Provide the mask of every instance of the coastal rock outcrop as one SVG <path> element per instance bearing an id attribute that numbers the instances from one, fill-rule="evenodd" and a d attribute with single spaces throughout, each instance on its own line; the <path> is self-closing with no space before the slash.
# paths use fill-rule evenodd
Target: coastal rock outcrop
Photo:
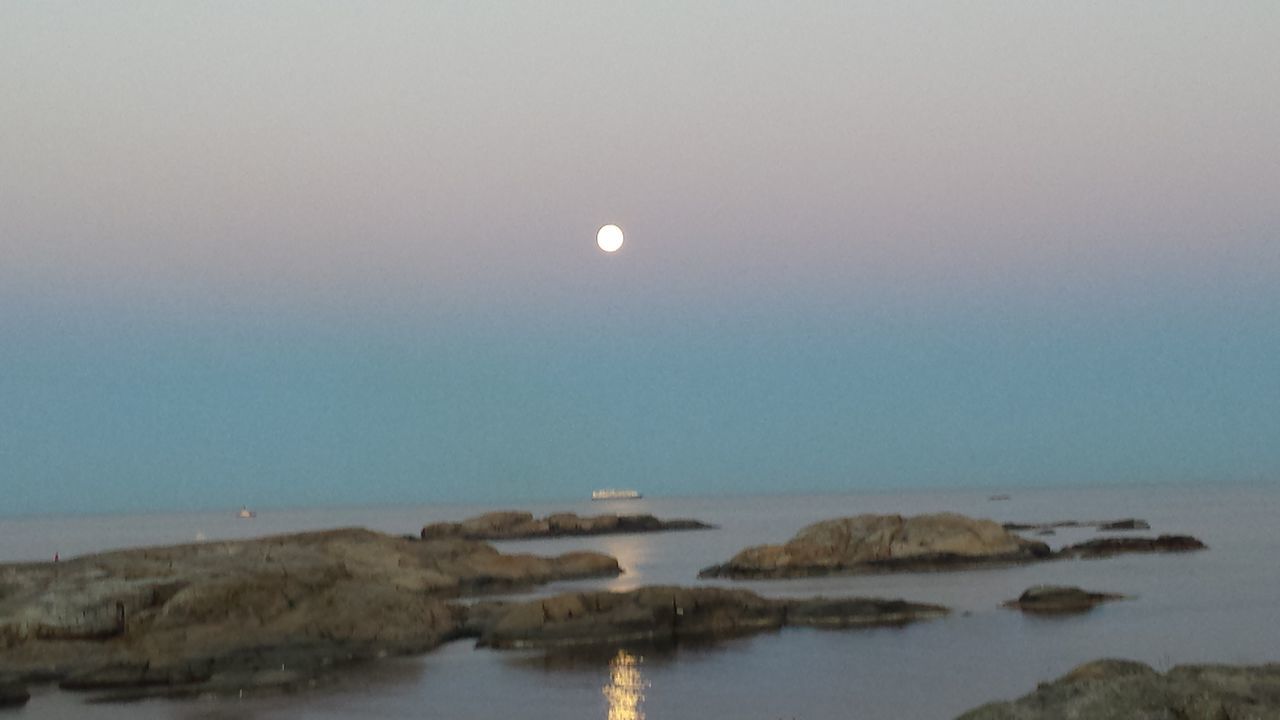
<path id="1" fill-rule="evenodd" d="M 1124 595 L 1091 592 L 1075 587 L 1053 586 L 1042 585 L 1029 588 L 1016 599 L 1005 602 L 1004 607 L 1022 610 L 1024 612 L 1049 614 L 1066 613 L 1076 613 L 1086 611 L 1103 602 L 1114 600 L 1123 599 Z"/>
<path id="2" fill-rule="evenodd" d="M 459 635 L 465 613 L 445 600 L 460 595 L 521 588 L 553 580 L 616 575 L 621 571 L 615 558 L 595 553 L 572 553 L 555 557 L 503 554 L 485 543 L 462 540 L 416 541 L 361 529 L 343 529 L 263 538 L 110 552 L 58 562 L 0 566 L 0 675 L 23 681 L 60 681 L 65 687 L 84 689 L 153 687 L 155 695 L 266 686 L 286 687 L 313 679 L 334 664 L 382 655 L 421 652 Z"/>
<path id="3" fill-rule="evenodd" d="M 1193 719 L 1216 720 L 1260 720 L 1280 718 L 1280 664 L 1253 666 L 1205 665 L 1178 666 L 1163 674 L 1142 663 L 1119 660 L 1099 660 L 1079 666 L 1055 681 L 1042 684 L 1033 692 L 1015 701 L 990 703 L 961 715 L 957 720 L 1057 720 L 1063 718 L 1088 718 L 1092 720 Z"/>
<path id="4" fill-rule="evenodd" d="M 580 516 L 574 513 L 556 513 L 543 518 L 535 518 L 531 512 L 501 511 L 483 514 L 460 522 L 442 522 L 423 526 L 420 535 L 422 539 L 458 538 L 472 540 L 509 540 L 686 530 L 710 529 L 714 526 L 692 519 L 661 520 L 649 514 L 624 515 L 608 514 L 592 516 Z"/>
<path id="5" fill-rule="evenodd" d="M 1153 553 L 1186 552 L 1206 548 L 1202 542 L 1190 536 L 1164 535 L 1154 538 L 1132 537 L 1100 538 L 1065 547 L 1055 552 L 1042 542 L 1024 539 L 991 520 L 976 519 L 949 513 L 906 517 L 895 515 L 863 515 L 820 522 L 806 527 L 785 544 L 758 546 L 744 549 L 727 562 L 703 569 L 698 576 L 738 579 L 772 579 L 840 573 L 844 574 L 950 570 L 1071 558 L 1098 558 L 1127 553 Z"/>
<path id="6" fill-rule="evenodd" d="M 478 645 L 499 648 L 553 647 L 634 642 L 666 642 L 690 638 L 709 639 L 777 629 L 786 626 L 850 627 L 899 624 L 944 616 L 949 610 L 940 606 L 870 598 L 767 599 L 749 591 L 709 587 L 695 588 L 656 586 L 618 593 L 603 591 L 564 594 L 548 598 L 524 602 L 481 605 L 473 608 L 467 630 L 478 637 Z"/>
<path id="7" fill-rule="evenodd" d="M 1021 538 L 990 520 L 979 520 L 952 513 L 907 517 L 896 515 L 863 515 L 820 522 L 806 527 L 785 544 L 753 547 L 740 552 L 726 563 L 704 569 L 699 577 L 758 578 L 790 577 L 836 573 L 863 573 L 952 569 L 990 564 L 1015 563 L 1047 558 L 1051 553 L 1046 544 Z"/>

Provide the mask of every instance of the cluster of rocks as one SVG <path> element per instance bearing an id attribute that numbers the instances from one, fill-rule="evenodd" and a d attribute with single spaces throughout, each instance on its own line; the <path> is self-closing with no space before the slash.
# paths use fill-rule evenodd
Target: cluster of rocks
<path id="1" fill-rule="evenodd" d="M 1253 666 L 1201 665 L 1178 666 L 1163 674 L 1142 663 L 1119 660 L 1099 660 L 1079 666 L 1055 681 L 1042 684 L 1033 692 L 1015 701 L 990 703 L 966 713 L 957 720 L 1058 720 L 1064 718 L 1087 718 L 1091 720 L 1194 719 L 1215 720 L 1280 719 L 1280 664 Z"/>
<path id="2" fill-rule="evenodd" d="M 456 600 L 567 579 L 617 576 L 622 571 L 615 557 L 580 551 L 552 557 L 502 553 L 476 538 L 509 539 L 710 528 L 693 520 L 662 521 L 648 515 L 582 517 L 565 512 L 536 520 L 530 513 L 507 512 L 423 527 L 420 539 L 349 529 L 102 553 L 60 562 L 0 565 L 0 706 L 27 702 L 27 683 L 55 681 L 67 689 L 100 691 L 99 699 L 230 694 L 314 685 L 345 664 L 386 655 L 424 652 L 456 638 L 475 638 L 479 645 L 496 648 L 537 648 L 717 638 L 795 626 L 850 627 L 901 624 L 946 615 L 942 606 L 873 598 L 767 599 L 749 591 L 716 587 L 646 587 L 628 592 L 575 592 L 530 601 Z M 1053 551 L 1044 543 L 1025 539 L 994 522 L 945 513 L 919 516 L 863 515 L 812 524 L 785 544 L 749 548 L 700 574 L 704 577 L 777 578 L 844 572 L 934 571 L 1069 558 L 1091 558 L 1131 552 L 1181 552 L 1205 547 L 1187 536 L 1101 538 Z M 1120 597 L 1073 588 L 1036 587 L 1006 605 L 1030 612 L 1074 612 Z"/>
<path id="3" fill-rule="evenodd" d="M 1052 551 L 1046 543 L 1024 539 L 991 520 L 980 520 L 948 512 L 910 517 L 868 514 L 819 522 L 806 527 L 785 544 L 757 546 L 742 550 L 727 562 L 703 569 L 699 576 L 739 579 L 783 578 L 841 573 L 864 573 L 949 570 L 1067 558 L 1094 558 L 1123 553 L 1181 552 L 1205 548 L 1201 542 L 1188 536 L 1161 536 L 1157 538 L 1101 538 Z"/>
<path id="4" fill-rule="evenodd" d="M 229 542 L 215 542 L 104 553 L 61 562 L 0 566 L 0 675 L 17 682 L 58 681 L 66 688 L 91 689 L 152 687 L 158 694 L 220 692 L 267 686 L 286 687 L 314 680 L 334 665 L 365 658 L 425 651 L 457 635 L 464 618 L 457 607 L 444 601 L 460 595 L 516 589 L 560 579 L 615 576 L 621 571 L 615 558 L 597 553 L 576 552 L 554 557 L 503 554 L 483 543 L 461 540 L 422 542 L 359 529 L 345 529 Z"/>
<path id="5" fill-rule="evenodd" d="M 516 511 L 499 511 L 484 514 L 459 522 L 444 522 L 431 524 L 423 527 L 420 534 L 421 539 L 459 538 L 473 540 L 509 540 L 669 531 L 710 529 L 714 526 L 692 519 L 661 520 L 650 514 L 580 516 L 574 513 L 558 513 L 536 519 L 532 513 Z"/>

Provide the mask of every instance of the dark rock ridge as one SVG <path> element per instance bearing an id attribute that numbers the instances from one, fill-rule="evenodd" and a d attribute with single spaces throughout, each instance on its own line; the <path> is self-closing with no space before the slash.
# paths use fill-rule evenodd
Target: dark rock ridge
<path id="1" fill-rule="evenodd" d="M 473 540 L 507 540 L 687 530 L 710 529 L 714 526 L 692 519 L 661 520 L 649 514 L 626 515 L 607 514 L 594 516 L 582 516 L 572 513 L 556 513 L 543 518 L 535 518 L 532 513 L 516 511 L 501 511 L 488 513 L 459 522 L 444 522 L 427 525 L 421 531 L 421 539 L 459 538 Z"/>
<path id="2" fill-rule="evenodd" d="M 57 681 L 69 689 L 133 688 L 129 694 L 193 694 L 297 686 L 323 677 L 331 666 L 359 659 L 424 651 L 461 634 L 465 613 L 444 600 L 461 595 L 514 589 L 561 579 L 618 575 L 617 559 L 596 553 L 571 553 L 555 557 L 502 554 L 487 544 L 463 540 L 417 541 L 359 529 L 345 529 L 253 539 L 118 551 L 51 563 L 0 565 L 0 675 L 21 682 Z"/>
<path id="3" fill-rule="evenodd" d="M 478 645 L 497 648 L 535 648 L 719 638 L 795 626 L 840 627 L 895 625 L 943 616 L 949 612 L 946 607 L 872 598 L 767 599 L 748 591 L 710 587 L 692 588 L 657 586 L 619 593 L 605 591 L 572 593 L 527 602 L 479 604 L 473 608 L 467 626 L 469 633 L 478 636 Z"/>
<path id="4" fill-rule="evenodd" d="M 756 546 L 741 551 L 727 562 L 703 569 L 699 577 L 723 577 L 737 579 L 798 577 L 836 573 L 863 573 L 954 570 L 1005 564 L 1016 564 L 1064 558 L 1096 558 L 1125 553 L 1180 552 L 1203 549 L 1203 543 L 1189 536 L 1161 536 L 1157 538 L 1100 538 L 1052 552 L 1045 543 L 1023 539 L 990 520 L 980 520 L 949 513 L 904 517 L 897 515 L 865 515 L 825 521 L 808 526 L 783 545 Z"/>
<path id="5" fill-rule="evenodd" d="M 1061 528 L 1094 528 L 1099 531 L 1112 531 L 1145 530 L 1150 529 L 1149 522 L 1134 517 L 1110 521 L 1076 521 L 1072 520 L 1043 523 L 1005 523 L 1001 526 L 1008 531 L 1036 531 L 1041 532 Z"/>
<path id="6" fill-rule="evenodd" d="M 1077 587 L 1049 586 L 1036 586 L 1026 590 L 1015 600 L 1011 600 L 1003 604 L 1006 607 L 1033 613 L 1074 613 L 1086 611 L 1103 602 L 1122 599 L 1126 596 L 1115 594 L 1088 592 Z"/>
<path id="7" fill-rule="evenodd" d="M 785 544 L 752 547 L 740 552 L 726 563 L 704 569 L 699 577 L 774 578 L 829 574 L 943 570 L 1006 563 L 1018 563 L 1050 557 L 1051 551 L 1046 544 L 1021 538 L 1003 529 L 995 521 L 974 519 L 950 513 L 908 517 L 897 515 L 865 515 L 819 522 L 806 527 Z"/>
<path id="8" fill-rule="evenodd" d="M 1061 557 L 1098 558 L 1129 553 L 1161 553 L 1186 552 L 1205 549 L 1204 543 L 1194 537 L 1183 535 L 1161 535 L 1155 538 L 1144 537 L 1100 538 L 1068 546 L 1058 551 L 1057 555 Z"/>
<path id="9" fill-rule="evenodd" d="M 1066 718 L 1097 720 L 1273 720 L 1280 718 L 1280 665 L 1272 664 L 1254 666 L 1200 665 L 1177 666 L 1162 675 L 1143 663 L 1119 660 L 1099 660 L 1079 666 L 1055 681 L 1042 684 L 1033 692 L 1015 701 L 990 703 L 966 713 L 957 720 L 1058 720 Z"/>

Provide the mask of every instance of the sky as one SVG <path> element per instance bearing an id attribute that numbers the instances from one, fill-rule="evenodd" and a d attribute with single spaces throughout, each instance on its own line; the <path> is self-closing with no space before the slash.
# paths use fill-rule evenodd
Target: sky
<path id="1" fill-rule="evenodd" d="M 679 495 L 1280 480 L 1280 3 L 1260 2 L 737 2 L 5 2 L 0 9 L 0 514 L 578 499 L 603 486 Z M 628 240 L 614 256 L 594 247 L 597 227 L 618 223 Z"/>

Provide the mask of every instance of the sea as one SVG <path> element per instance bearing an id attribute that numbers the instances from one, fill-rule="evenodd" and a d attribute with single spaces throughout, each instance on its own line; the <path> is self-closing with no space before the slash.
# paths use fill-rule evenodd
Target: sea
<path id="1" fill-rule="evenodd" d="M 574 502 L 518 507 L 442 505 L 260 511 L 254 520 L 237 519 L 236 511 L 0 519 L 0 561 L 43 560 L 119 548 L 355 526 L 400 534 L 415 533 L 426 522 L 460 519 L 491 510 L 651 513 L 664 518 L 697 518 L 720 526 L 715 530 L 494 543 L 503 551 L 554 554 L 587 548 L 617 556 L 626 573 L 614 579 L 558 583 L 538 588 L 529 597 L 583 589 L 624 590 L 650 584 L 719 585 L 746 588 L 768 596 L 874 596 L 944 604 L 954 610 L 947 618 L 899 627 L 843 630 L 787 629 L 712 644 L 611 648 L 563 654 L 476 649 L 471 641 L 456 641 L 424 655 L 371 662 L 315 689 L 262 697 L 147 701 L 122 705 L 85 703 L 85 696 L 37 686 L 27 707 L 4 714 L 11 718 L 208 719 L 372 718 L 649 720 L 869 720 L 951 718 L 985 702 L 1018 697 L 1083 662 L 1099 658 L 1130 658 L 1163 670 L 1185 663 L 1257 663 L 1280 662 L 1280 489 L 1272 485 L 1223 484 L 1044 489 L 940 490 L 785 496 L 653 498 L 612 502 Z M 698 580 L 698 569 L 725 560 L 746 546 L 784 541 L 805 525 L 823 519 L 866 513 L 914 514 L 949 511 L 1006 522 L 1092 521 L 1134 517 L 1148 520 L 1152 529 L 1135 534 L 1192 534 L 1210 549 L 1187 554 L 1137 555 L 964 571 L 738 582 Z M 1035 618 L 1000 606 L 1037 584 L 1063 584 L 1130 596 L 1080 615 Z M 1099 536 L 1093 528 L 1068 528 L 1044 539 L 1054 547 Z"/>

